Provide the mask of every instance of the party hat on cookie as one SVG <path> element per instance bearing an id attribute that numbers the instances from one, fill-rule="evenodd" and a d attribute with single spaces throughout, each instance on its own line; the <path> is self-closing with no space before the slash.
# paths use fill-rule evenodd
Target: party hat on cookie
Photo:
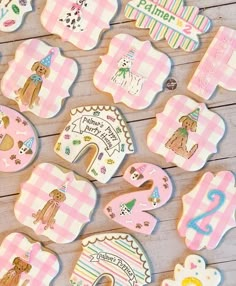
<path id="1" fill-rule="evenodd" d="M 200 110 L 200 108 L 195 109 L 193 112 L 192 112 L 188 114 L 188 117 L 192 120 L 196 122 L 198 121 Z"/>
<path id="2" fill-rule="evenodd" d="M 47 56 L 40 61 L 40 63 L 46 67 L 50 68 L 49 67 L 51 66 L 53 55 L 54 57 L 54 49 L 51 49 L 51 50 Z"/>

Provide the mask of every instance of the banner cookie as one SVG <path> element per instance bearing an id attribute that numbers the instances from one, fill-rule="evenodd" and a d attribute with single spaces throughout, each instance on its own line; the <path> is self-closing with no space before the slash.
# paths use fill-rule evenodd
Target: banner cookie
<path id="1" fill-rule="evenodd" d="M 59 49 L 47 45 L 41 41 L 36 39 L 24 41 L 18 48 L 16 52 L 15 59 L 9 63 L 9 68 L 3 77 L 1 84 L 2 93 L 6 97 L 16 101 L 19 106 L 21 112 L 30 111 L 39 117 L 50 118 L 56 115 L 60 111 L 64 99 L 70 96 L 69 90 L 75 80 L 78 72 L 78 68 L 76 62 L 73 60 L 62 56 Z"/>
<path id="2" fill-rule="evenodd" d="M 24 117 L 19 113 L 12 109 L 2 105 L 0 105 L 0 172 L 16 172 L 21 170 L 25 168 L 33 161 L 37 154 L 38 150 L 38 137 L 32 125 L 29 120 Z"/>
<path id="3" fill-rule="evenodd" d="M 157 115 L 157 125 L 152 129 L 148 135 L 147 142 L 149 149 L 153 152 L 161 155 L 165 158 L 167 162 L 171 162 L 175 164 L 179 167 L 187 171 L 195 171 L 201 169 L 206 163 L 210 155 L 211 155 L 217 152 L 217 145 L 222 138 L 225 132 L 225 124 L 219 115 L 207 109 L 207 106 L 203 103 L 198 103 L 188 97 L 181 95 L 175 95 L 167 103 L 163 112 Z"/>
<path id="4" fill-rule="evenodd" d="M 151 283 L 151 277 L 150 268 L 147 257 L 142 247 L 131 235 L 123 233 L 108 233 L 106 234 L 100 234 L 89 237 L 82 241 L 83 251 L 76 265 L 70 280 L 71 285 L 91 286 L 99 283 L 103 277 L 109 277 L 113 286 L 128 285 L 142 286 Z"/>
<path id="5" fill-rule="evenodd" d="M 5 286 L 17 286 L 36 285 L 41 286 L 50 285 L 52 281 L 57 275 L 59 272 L 59 262 L 56 256 L 50 251 L 46 250 L 42 250 L 41 243 L 30 240 L 22 234 L 18 233 L 13 233 L 4 238 L 0 248 L 0 259 L 1 263 L 0 274 L 0 285 Z"/>
<path id="6" fill-rule="evenodd" d="M 122 102 L 132 109 L 143 109 L 149 106 L 155 98 L 156 94 L 163 90 L 163 85 L 169 74 L 171 69 L 171 61 L 166 55 L 154 49 L 149 41 L 142 42 L 131 36 L 126 34 L 119 34 L 113 38 L 110 44 L 109 50 L 106 56 L 101 57 L 102 61 L 94 75 L 94 85 L 100 90 L 110 93 L 113 97 L 115 103 Z"/>
<path id="7" fill-rule="evenodd" d="M 41 15 L 41 21 L 46 30 L 53 34 L 59 35 L 63 41 L 67 41 L 79 48 L 85 50 L 91 50 L 97 45 L 102 31 L 110 28 L 110 22 L 117 12 L 118 6 L 117 0 L 99 0 L 95 1 L 91 0 L 47 0 L 46 5 Z"/>
<path id="8" fill-rule="evenodd" d="M 171 48 L 175 49 L 179 47 L 188 52 L 191 52 L 197 49 L 199 45 L 199 35 L 207 32 L 211 25 L 211 21 L 206 17 L 199 14 L 199 8 L 192 6 L 184 6 L 184 0 L 169 0 L 165 1 L 159 0 L 155 1 L 151 0 L 133 0 L 129 1 L 125 9 L 125 16 L 129 19 L 136 20 L 136 26 L 139 28 L 150 29 L 150 35 L 153 40 L 158 41 L 165 38 L 168 42 Z"/>
<path id="9" fill-rule="evenodd" d="M 71 111 L 71 120 L 62 133 L 55 146 L 54 151 L 63 158 L 69 162 L 76 162 L 84 153 L 90 147 L 95 147 L 97 152 L 90 165 L 87 170 L 88 174 L 100 182 L 105 183 L 109 181 L 116 171 L 124 159 L 126 155 L 134 153 L 134 146 L 126 123 L 117 108 L 110 106 L 86 106 L 76 108 Z"/>
<path id="10" fill-rule="evenodd" d="M 231 29 L 226 27 L 220 27 L 220 28 L 200 63 L 191 80 L 188 86 L 189 90 L 194 93 L 206 100 L 210 98 L 213 94 L 218 86 L 220 86 L 228 90 L 236 91 L 236 30 Z"/>
<path id="11" fill-rule="evenodd" d="M 103 212 L 110 218 L 116 222 L 134 231 L 146 234 L 151 234 L 157 223 L 157 219 L 145 211 L 153 210 L 159 208 L 168 202 L 171 197 L 173 188 L 171 181 L 167 173 L 160 168 L 154 165 L 146 163 L 137 163 L 130 166 L 126 171 L 123 178 L 132 185 L 136 187 L 142 186 L 145 182 L 152 181 L 152 187 L 148 190 L 133 192 L 117 197 L 107 204 Z"/>
<path id="12" fill-rule="evenodd" d="M 5 32 L 12 32 L 18 29 L 21 25 L 24 19 L 26 13 L 32 11 L 31 0 L 0 0 L 0 12 L 1 10 L 0 17 L 0 31 Z"/>
<path id="13" fill-rule="evenodd" d="M 206 265 L 205 261 L 201 256 L 195 255 L 189 255 L 185 260 L 184 266 L 178 264 L 175 266 L 174 275 L 174 280 L 171 280 L 167 279 L 162 282 L 161 286 L 180 286 L 178 285 L 187 286 L 217 286 L 220 284 L 221 280 L 222 279 L 221 274 L 217 269 L 213 268 L 207 268 Z"/>
<path id="14" fill-rule="evenodd" d="M 88 223 L 95 207 L 96 201 L 96 191 L 94 187 L 90 182 L 68 170 L 49 163 L 44 163 L 37 166 L 33 171 L 30 178 L 25 183 L 21 185 L 21 191 L 20 196 L 14 207 L 15 215 L 19 222 L 33 229 L 37 235 L 44 235 L 56 243 L 69 243 L 76 239 L 84 226 Z"/>
<path id="15" fill-rule="evenodd" d="M 232 228 L 236 227 L 236 220 L 235 216 L 236 204 L 236 195 L 235 178 L 232 172 L 224 171 L 216 174 L 215 176 L 209 172 L 205 173 L 198 184 L 187 194 L 182 198 L 183 202 L 183 214 L 178 225 L 178 231 L 181 237 L 185 237 L 186 245 L 193 250 L 199 250 L 204 248 L 211 249 L 215 249 L 218 245 L 225 234 Z"/>

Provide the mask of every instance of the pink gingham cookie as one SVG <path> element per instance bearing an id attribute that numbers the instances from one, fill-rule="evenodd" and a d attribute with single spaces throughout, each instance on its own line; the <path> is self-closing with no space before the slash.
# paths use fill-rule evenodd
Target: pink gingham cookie
<path id="1" fill-rule="evenodd" d="M 0 105 L 0 172 L 16 172 L 21 170 L 27 167 L 34 159 L 37 154 L 38 150 L 38 138 L 37 134 L 29 120 L 16 111 L 12 109 L 2 105 Z"/>
<path id="2" fill-rule="evenodd" d="M 55 146 L 54 151 L 63 158 L 69 162 L 75 162 L 91 147 L 96 147 L 96 153 L 87 170 L 88 174 L 100 182 L 105 183 L 109 181 L 119 167 L 126 155 L 134 153 L 134 145 L 127 125 L 121 113 L 116 107 L 110 106 L 84 106 L 71 110 L 71 119 L 60 136 Z"/>
<path id="3" fill-rule="evenodd" d="M 69 243 L 76 239 L 82 229 L 89 221 L 95 207 L 96 201 L 96 191 L 94 187 L 90 182 L 68 170 L 49 163 L 44 163 L 37 166 L 33 171 L 30 178 L 26 182 L 21 185 L 21 191 L 20 196 L 14 208 L 16 218 L 23 224 L 31 228 L 39 235 L 44 235 L 56 243 Z"/>
<path id="4" fill-rule="evenodd" d="M 5 286 L 46 286 L 50 285 L 52 281 L 57 275 L 60 269 L 59 262 L 56 256 L 52 252 L 45 249 L 43 251 L 41 244 L 30 239 L 22 234 L 18 233 L 13 233 L 4 238 L 0 248 L 0 259 L 1 263 L 0 274 L 0 285 Z"/>
<path id="5" fill-rule="evenodd" d="M 157 121 L 156 126 L 152 129 L 148 135 L 147 142 L 149 149 L 153 152 L 161 155 L 165 158 L 167 162 L 171 162 L 183 169 L 187 171 L 195 171 L 201 169 L 206 163 L 210 155 L 211 155 L 217 152 L 217 145 L 222 138 L 225 132 L 225 124 L 221 117 L 208 109 L 204 103 L 198 103 L 186 96 L 182 95 L 175 95 L 167 103 L 163 112 L 156 115 Z"/>
<path id="6" fill-rule="evenodd" d="M 199 14 L 199 8 L 192 6 L 184 6 L 184 0 L 168 0 L 164 1 L 160 0 L 133 0 L 129 1 L 125 9 L 125 16 L 129 19 L 136 20 L 136 26 L 139 28 L 150 29 L 150 35 L 153 40 L 157 41 L 165 38 L 170 46 L 175 49 L 179 47 L 188 52 L 196 50 L 199 45 L 199 35 L 205 33 L 209 30 L 211 23 L 208 18 Z"/>
<path id="7" fill-rule="evenodd" d="M 78 68 L 76 62 L 73 60 L 62 56 L 60 51 L 58 48 L 52 47 L 37 39 L 32 39 L 24 42 L 19 46 L 16 52 L 15 59 L 9 63 L 9 67 L 7 71 L 4 75 L 1 84 L 1 89 L 4 96 L 17 102 L 21 112 L 29 111 L 40 117 L 46 118 L 50 118 L 56 115 L 60 110 L 65 99 L 70 96 L 69 91 L 78 73 Z"/>
<path id="8" fill-rule="evenodd" d="M 0 12 L 1 10 L 0 17 L 0 31 L 7 32 L 12 32 L 18 29 L 21 25 L 23 21 L 25 16 L 28 12 L 32 11 L 31 0 L 1 0 L 0 3 Z"/>
<path id="9" fill-rule="evenodd" d="M 198 184 L 190 192 L 183 196 L 183 214 L 178 225 L 178 231 L 181 237 L 185 237 L 186 245 L 193 250 L 199 250 L 204 248 L 213 249 L 217 247 L 225 233 L 236 226 L 235 212 L 236 208 L 236 195 L 235 178 L 232 172 L 226 171 L 222 171 L 215 175 L 209 172 L 205 173 Z"/>
<path id="10" fill-rule="evenodd" d="M 189 90 L 206 100 L 210 98 L 213 94 L 217 87 L 220 86 L 228 90 L 236 91 L 236 30 L 231 29 L 226 27 L 221 27 L 209 47 L 193 76 L 188 86 Z"/>
<path id="11" fill-rule="evenodd" d="M 140 191 L 133 192 L 119 196 L 108 203 L 103 212 L 110 218 L 116 222 L 134 231 L 146 234 L 151 234 L 157 223 L 157 219 L 145 211 L 150 211 L 161 207 L 168 202 L 171 197 L 173 188 L 172 183 L 167 173 L 160 168 L 152 164 L 146 163 L 136 163 L 127 168 L 123 178 L 133 186 L 140 187 L 150 180 L 153 184 L 149 189 Z"/>
<path id="12" fill-rule="evenodd" d="M 85 50 L 91 50 L 97 45 L 99 38 L 103 30 L 110 28 L 110 22 L 117 12 L 118 6 L 117 0 L 97 0 L 95 1 L 91 0 L 48 0 L 41 16 L 41 20 L 42 24 L 50 33 L 58 35 L 62 38 L 63 41 L 67 41 L 79 48 Z"/>
<path id="13" fill-rule="evenodd" d="M 164 82 L 170 73 L 171 67 L 170 59 L 164 54 L 154 49 L 149 41 L 142 42 L 131 36 L 126 34 L 119 34 L 112 39 L 107 55 L 101 57 L 102 62 L 94 74 L 94 83 L 97 88 L 103 91 L 110 93 L 113 97 L 115 103 L 122 102 L 132 109 L 143 109 L 149 106 L 155 98 L 156 94 L 162 91 Z"/>
<path id="14" fill-rule="evenodd" d="M 151 281 L 150 264 L 149 266 L 148 258 L 144 250 L 137 240 L 130 235 L 125 233 L 107 233 L 103 234 L 99 234 L 88 237 L 82 241 L 83 250 L 78 260 L 70 280 L 71 285 L 91 286 L 96 285 L 105 277 L 109 278 L 112 286 L 125 286 L 129 285 L 136 286 L 141 286 L 148 285 Z"/>
<path id="15" fill-rule="evenodd" d="M 221 282 L 221 278 L 222 280 L 221 274 L 217 269 L 213 268 L 207 268 L 205 260 L 201 256 L 195 255 L 190 255 L 185 258 L 184 266 L 177 264 L 174 271 L 174 280 L 167 279 L 162 282 L 161 286 L 181 286 L 179 285 L 186 286 L 218 286 Z"/>

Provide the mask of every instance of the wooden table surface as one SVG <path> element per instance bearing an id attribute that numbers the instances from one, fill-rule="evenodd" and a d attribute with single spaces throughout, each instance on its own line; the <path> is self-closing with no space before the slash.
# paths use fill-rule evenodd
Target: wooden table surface
<path id="1" fill-rule="evenodd" d="M 25 114 L 37 128 L 41 145 L 37 159 L 26 169 L 17 173 L 0 173 L 0 243 L 4 237 L 12 232 L 21 232 L 27 234 L 34 239 L 43 242 L 43 245 L 56 252 L 59 256 L 61 264 L 61 272 L 52 285 L 69 285 L 69 278 L 82 249 L 81 240 L 87 236 L 101 232 L 132 232 L 120 226 L 107 218 L 103 213 L 103 208 L 110 200 L 118 195 L 134 190 L 131 186 L 122 179 L 122 175 L 129 165 L 136 162 L 147 162 L 159 165 L 167 171 L 174 181 L 175 191 L 172 200 L 165 206 L 152 212 L 160 221 L 159 226 L 153 235 L 148 236 L 132 233 L 139 240 L 148 254 L 152 265 L 152 285 L 160 285 L 162 280 L 167 277 L 172 278 L 174 266 L 179 262 L 183 264 L 185 256 L 193 253 L 185 247 L 184 239 L 180 238 L 176 230 L 176 226 L 182 212 L 181 197 L 192 188 L 206 171 L 217 172 L 223 170 L 230 170 L 236 173 L 236 132 L 236 94 L 220 88 L 211 100 L 207 102 L 209 108 L 223 117 L 227 126 L 227 132 L 219 147 L 219 152 L 210 158 L 205 168 L 197 172 L 186 172 L 166 162 L 161 156 L 153 154 L 147 149 L 146 138 L 148 133 L 155 123 L 155 115 L 162 110 L 170 97 L 177 94 L 187 95 L 200 101 L 201 100 L 187 90 L 187 85 L 206 50 L 220 26 L 224 25 L 236 29 L 236 2 L 232 0 L 188 0 L 186 4 L 199 6 L 204 14 L 212 20 L 213 24 L 210 32 L 201 37 L 201 46 L 196 52 L 186 53 L 180 49 L 174 50 L 170 48 L 165 40 L 153 44 L 156 48 L 171 57 L 173 66 L 171 76 L 176 79 L 178 86 L 175 91 L 164 90 L 156 99 L 150 108 L 142 111 L 134 111 L 121 104 L 116 105 L 124 114 L 132 131 L 136 146 L 136 153 L 125 160 L 118 172 L 108 184 L 104 185 L 95 181 L 99 200 L 91 222 L 85 228 L 77 240 L 67 245 L 60 245 L 53 243 L 46 238 L 36 236 L 32 230 L 21 225 L 16 219 L 13 211 L 15 202 L 20 191 L 20 184 L 28 179 L 34 167 L 38 164 L 44 162 L 52 162 L 72 170 L 93 181 L 86 173 L 86 169 L 94 153 L 93 150 L 85 155 L 77 164 L 71 164 L 63 160 L 52 151 L 60 133 L 70 118 L 69 111 L 73 108 L 84 105 L 99 104 L 113 105 L 113 101 L 111 96 L 96 90 L 93 84 L 93 73 L 100 63 L 100 56 L 106 54 L 111 38 L 119 33 L 128 33 L 142 40 L 149 40 L 148 30 L 137 29 L 133 21 L 127 20 L 124 16 L 124 8 L 128 0 L 119 1 L 119 11 L 112 21 L 110 30 L 104 33 L 97 47 L 91 51 L 83 51 L 79 50 L 69 43 L 63 43 L 58 36 L 49 34 L 42 26 L 40 22 L 40 15 L 47 0 L 36 0 L 34 6 L 34 11 L 28 15 L 24 24 L 16 33 L 0 33 L 0 78 L 8 68 L 8 62 L 13 59 L 16 48 L 25 40 L 33 38 L 38 38 L 53 46 L 61 47 L 66 56 L 76 59 L 80 67 L 79 75 L 71 91 L 72 95 L 66 102 L 61 113 L 53 119 L 41 119 L 30 113 Z M 224 277 L 222 285 L 231 286 L 236 286 L 236 229 L 232 229 L 225 237 L 218 247 L 212 251 L 205 250 L 197 253 L 206 258 L 209 264 L 220 269 Z M 16 103 L 0 95 L 0 103 L 18 109 Z"/>

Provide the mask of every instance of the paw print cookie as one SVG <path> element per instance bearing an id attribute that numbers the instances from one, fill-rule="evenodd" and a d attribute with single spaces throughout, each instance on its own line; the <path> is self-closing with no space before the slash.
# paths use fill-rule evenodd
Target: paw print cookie
<path id="1" fill-rule="evenodd" d="M 0 285 L 5 286 L 17 286 L 36 285 L 41 286 L 50 285 L 53 279 L 57 276 L 60 267 L 59 262 L 56 256 L 52 252 L 45 249 L 43 251 L 41 244 L 30 239 L 19 233 L 13 233 L 4 238 L 0 248 L 0 259 L 1 263 L 0 274 Z"/>
<path id="2" fill-rule="evenodd" d="M 181 237 L 185 237 L 186 246 L 193 250 L 199 250 L 204 248 L 211 249 L 216 248 L 225 234 L 231 229 L 236 227 L 236 220 L 235 216 L 236 204 L 236 195 L 235 178 L 232 172 L 227 171 L 223 171 L 214 175 L 209 172 L 204 175 L 196 186 L 187 194 L 183 196 L 183 214 L 178 225 L 178 231 Z"/>
<path id="3" fill-rule="evenodd" d="M 56 115 L 60 110 L 65 99 L 70 96 L 69 90 L 75 80 L 78 72 L 78 68 L 76 62 L 73 60 L 62 56 L 60 50 L 57 48 L 51 47 L 38 39 L 24 41 L 18 48 L 16 52 L 15 59 L 9 63 L 9 67 L 7 71 L 4 75 L 1 84 L 1 89 L 4 96 L 13 100 L 18 104 L 21 112 L 29 111 L 40 117 L 46 118 L 50 118 Z"/>
<path id="4" fill-rule="evenodd" d="M 106 56 L 101 57 L 102 61 L 94 75 L 94 83 L 97 88 L 103 91 L 110 93 L 113 97 L 115 103 L 122 102 L 132 109 L 143 109 L 149 106 L 155 98 L 156 94 L 162 91 L 164 82 L 170 73 L 171 65 L 170 59 L 164 54 L 154 49 L 149 41 L 142 42 L 131 36 L 126 34 L 119 34 L 113 38 L 110 44 L 109 50 Z"/>
<path id="5" fill-rule="evenodd" d="M 150 29 L 150 35 L 154 41 L 158 41 L 165 38 L 170 46 L 175 49 L 179 47 L 188 52 L 191 52 L 197 49 L 199 45 L 199 35 L 207 32 L 212 24 L 206 16 L 199 15 L 199 8 L 192 6 L 184 6 L 184 0 L 169 0 L 165 1 L 159 0 L 133 0 L 129 1 L 125 9 L 125 16 L 129 19 L 136 20 L 136 26 L 139 28 Z"/>
<path id="6" fill-rule="evenodd" d="M 150 268 L 147 256 L 142 247 L 131 235 L 123 233 L 108 233 L 102 234 L 94 235 L 83 240 L 82 242 L 83 250 L 74 270 L 70 280 L 70 284 L 73 285 L 89 286 L 96 285 L 100 282 L 103 277 L 110 278 L 113 286 L 126 285 L 142 286 L 151 283 L 151 277 Z"/>
<path id="7" fill-rule="evenodd" d="M 162 282 L 161 286 L 180 286 L 178 285 L 187 286 L 218 286 L 221 282 L 221 274 L 217 269 L 213 268 L 207 268 L 206 265 L 205 261 L 201 256 L 195 255 L 190 255 L 185 259 L 184 266 L 177 264 L 174 271 L 174 280 L 167 279 Z"/>
<path id="8" fill-rule="evenodd" d="M 29 121 L 18 112 L 5 106 L 0 105 L 0 172 L 16 172 L 21 170 L 27 167 L 34 159 L 37 154 L 38 150 L 38 137 L 33 127 Z"/>
<path id="9" fill-rule="evenodd" d="M 21 25 L 23 21 L 25 16 L 28 12 L 32 11 L 31 0 L 0 0 L 0 12 L 1 10 L 0 17 L 0 31 L 5 32 L 12 32 L 18 29 Z"/>
<path id="10" fill-rule="evenodd" d="M 103 30 L 111 28 L 109 24 L 111 20 L 115 15 L 118 8 L 117 0 L 99 0 L 95 1 L 91 0 L 48 0 L 41 16 L 41 21 L 46 30 L 53 34 L 59 35 L 63 41 L 67 41 L 73 44 L 77 47 L 84 50 L 91 50 L 97 45 L 100 35 Z"/>
<path id="11" fill-rule="evenodd" d="M 236 30 L 221 26 L 219 30 L 209 47 L 193 76 L 188 86 L 188 89 L 202 98 L 206 100 L 210 98 L 213 94 L 218 86 L 220 86 L 228 90 L 236 91 L 236 44 L 235 46 L 236 38 Z"/>
<path id="12" fill-rule="evenodd" d="M 167 103 L 163 112 L 157 115 L 157 125 L 152 129 L 148 135 L 147 143 L 150 150 L 155 153 L 162 155 L 167 161 L 175 164 L 186 171 L 195 171 L 201 169 L 206 163 L 210 155 L 211 155 L 217 152 L 217 145 L 222 138 L 225 132 L 225 124 L 219 115 L 207 109 L 207 106 L 203 103 L 198 103 L 188 97 L 182 95 L 178 95 L 171 98 Z"/>
<path id="13" fill-rule="evenodd" d="M 30 178 L 26 182 L 22 184 L 20 196 L 14 207 L 16 218 L 23 224 L 33 229 L 37 235 L 44 235 L 56 243 L 69 243 L 76 239 L 82 229 L 89 221 L 95 207 L 96 201 L 96 191 L 93 185 L 88 181 L 83 178 L 76 175 L 72 172 L 49 163 L 44 163 L 37 166 L 33 171 Z"/>
<path id="14" fill-rule="evenodd" d="M 87 106 L 83 107 L 79 107 L 71 111 L 71 120 L 62 133 L 55 146 L 54 151 L 64 159 L 70 162 L 75 162 L 83 155 L 85 151 L 91 147 L 96 147 L 96 153 L 87 171 L 89 175 L 102 183 L 108 182 L 114 174 L 124 159 L 126 155 L 134 153 L 134 146 L 126 123 L 118 109 L 111 106 Z"/>
<path id="15" fill-rule="evenodd" d="M 146 190 L 134 192 L 119 196 L 108 203 L 104 210 L 105 214 L 114 221 L 134 231 L 146 234 L 151 234 L 157 223 L 157 218 L 145 212 L 159 208 L 168 202 L 172 194 L 172 183 L 167 173 L 160 168 L 154 165 L 146 163 L 137 163 L 130 166 L 126 171 L 123 178 L 132 185 L 136 187 L 140 187 L 146 182 L 150 181 L 153 183 L 151 188 Z"/>

